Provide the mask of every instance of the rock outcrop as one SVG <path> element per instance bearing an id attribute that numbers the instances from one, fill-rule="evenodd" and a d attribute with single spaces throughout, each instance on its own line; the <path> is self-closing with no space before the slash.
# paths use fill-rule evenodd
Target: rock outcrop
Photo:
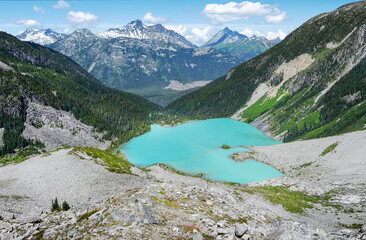
<path id="1" fill-rule="evenodd" d="M 47 150 L 51 150 L 63 145 L 74 146 L 81 146 L 96 147 L 102 149 L 106 149 L 110 144 L 110 142 L 102 140 L 103 134 L 96 132 L 94 128 L 83 123 L 78 120 L 70 113 L 61 110 L 57 110 L 51 107 L 32 102 L 28 104 L 27 113 L 27 118 L 25 124 L 25 129 L 22 136 L 26 139 L 31 139 L 40 141 L 45 144 Z"/>

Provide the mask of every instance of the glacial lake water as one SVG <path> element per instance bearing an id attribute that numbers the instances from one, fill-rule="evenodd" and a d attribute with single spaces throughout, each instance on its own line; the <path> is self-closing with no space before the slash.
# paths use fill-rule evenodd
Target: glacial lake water
<path id="1" fill-rule="evenodd" d="M 208 120 L 191 122 L 173 127 L 164 127 L 157 125 L 152 125 L 151 131 L 141 136 L 135 138 L 120 147 L 121 151 L 129 161 L 138 166 L 149 166 L 158 163 L 162 163 L 170 166 L 180 171 L 191 174 L 203 174 L 203 178 L 228 182 L 234 182 L 244 184 L 249 182 L 260 181 L 284 175 L 272 167 L 268 165 L 252 160 L 248 160 L 241 162 L 234 161 L 228 156 L 236 152 L 244 152 L 249 150 L 241 146 L 260 146 L 280 144 L 281 142 L 275 140 L 265 135 L 254 127 L 248 124 L 230 119 L 212 119 Z M 220 147 L 224 144 L 231 146 L 231 148 L 226 150 Z"/>

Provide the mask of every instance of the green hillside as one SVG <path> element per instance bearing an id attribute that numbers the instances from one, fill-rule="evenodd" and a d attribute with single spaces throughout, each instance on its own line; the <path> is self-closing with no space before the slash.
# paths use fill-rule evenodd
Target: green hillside
<path id="1" fill-rule="evenodd" d="M 253 105 L 240 114 L 242 119 L 247 122 L 259 122 L 270 125 L 272 136 L 281 135 L 286 142 L 302 138 L 312 138 L 329 136 L 341 133 L 365 128 L 365 87 L 366 75 L 364 71 L 365 67 L 366 31 L 366 2 L 359 2 L 346 5 L 332 12 L 319 15 L 311 19 L 293 32 L 284 40 L 261 55 L 231 70 L 229 76 L 220 78 L 203 88 L 180 98 L 167 107 L 172 113 L 191 118 L 229 117 L 246 105 L 259 85 L 264 82 L 269 90 L 278 88 L 277 94 L 270 96 L 268 92 L 264 95 Z M 305 55 L 312 60 L 311 64 L 286 80 L 284 75 L 299 66 Z M 297 66 L 290 66 L 293 61 L 298 61 Z M 282 91 L 282 96 L 277 95 Z"/>
<path id="2" fill-rule="evenodd" d="M 149 113 L 160 110 L 158 106 L 138 96 L 111 89 L 103 85 L 78 65 L 67 57 L 53 50 L 39 45 L 21 41 L 6 33 L 0 31 L 0 61 L 14 69 L 7 71 L 4 67 L 0 69 L 0 128 L 4 128 L 3 141 L 5 145 L 0 149 L 0 155 L 11 152 L 15 149 L 25 146 L 30 143 L 23 139 L 20 134 L 23 131 L 27 105 L 31 101 L 38 102 L 62 110 L 70 112 L 78 119 L 87 125 L 94 126 L 98 132 L 105 132 L 105 138 L 121 142 L 148 131 L 150 127 Z"/>

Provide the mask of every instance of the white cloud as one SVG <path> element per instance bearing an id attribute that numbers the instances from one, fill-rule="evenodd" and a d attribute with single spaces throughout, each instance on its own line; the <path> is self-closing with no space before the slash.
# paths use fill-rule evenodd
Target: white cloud
<path id="1" fill-rule="evenodd" d="M 166 19 L 162 17 L 155 17 L 151 15 L 153 14 L 149 13 L 145 13 L 147 14 L 143 17 L 142 21 L 146 23 L 157 24 L 161 24 L 166 22 Z"/>
<path id="2" fill-rule="evenodd" d="M 284 32 L 281 30 L 276 31 L 278 32 L 273 32 L 269 31 L 266 36 L 268 38 L 266 39 L 273 40 L 277 38 L 280 38 L 282 41 L 287 35 L 288 34 Z"/>
<path id="3" fill-rule="evenodd" d="M 208 27 L 200 28 L 192 28 L 191 33 L 186 35 L 185 37 L 190 41 L 198 45 L 200 45 L 206 42 L 212 37 L 213 33 L 212 34 L 213 28 L 210 26 L 206 26 Z"/>
<path id="4" fill-rule="evenodd" d="M 251 37 L 255 35 L 256 36 L 263 36 L 263 34 L 258 31 L 255 31 L 247 28 L 245 29 L 240 33 L 246 36 Z"/>
<path id="5" fill-rule="evenodd" d="M 277 24 L 283 22 L 285 20 L 286 16 L 286 12 L 284 12 L 278 11 L 277 14 L 271 15 L 266 16 L 266 19 L 268 23 L 273 23 Z"/>
<path id="6" fill-rule="evenodd" d="M 34 7 L 33 5 L 33 8 L 35 12 L 39 12 L 43 14 L 44 12 L 45 14 L 45 10 L 44 9 L 40 7 L 35 5 Z"/>
<path id="7" fill-rule="evenodd" d="M 174 31 L 180 34 L 181 35 L 185 36 L 187 32 L 187 27 L 182 25 L 165 25 L 166 28 Z"/>
<path id="8" fill-rule="evenodd" d="M 80 11 L 78 12 L 70 11 L 67 15 L 67 19 L 70 25 L 77 28 L 80 27 L 90 27 L 94 26 L 99 19 L 99 17 L 89 12 L 84 12 Z"/>
<path id="9" fill-rule="evenodd" d="M 68 34 L 72 33 L 72 30 L 67 28 L 66 27 L 63 31 L 63 33 Z"/>
<path id="10" fill-rule="evenodd" d="M 228 22 L 245 19 L 261 17 L 265 17 L 268 23 L 279 23 L 285 19 L 286 13 L 271 5 L 267 4 L 262 4 L 259 2 L 242 1 L 241 3 L 231 2 L 224 4 L 207 4 L 202 12 L 205 16 L 211 19 L 212 23 L 216 24 L 221 23 Z"/>
<path id="11" fill-rule="evenodd" d="M 71 7 L 69 3 L 64 0 L 58 0 L 57 4 L 54 4 L 53 7 L 56 8 L 65 8 L 63 9 L 69 8 Z"/>
<path id="12" fill-rule="evenodd" d="M 280 38 L 282 41 L 287 35 L 287 33 L 286 33 L 281 30 L 276 31 L 278 32 L 274 32 L 270 31 L 265 34 L 262 33 L 256 30 L 255 31 L 247 28 L 240 33 L 249 37 L 256 36 L 265 37 L 270 40 L 275 40 L 273 39 Z"/>
<path id="13" fill-rule="evenodd" d="M 31 19 L 24 19 L 16 21 L 17 26 L 18 25 L 30 27 L 35 26 L 40 26 L 41 24 L 41 23 L 35 20 Z"/>

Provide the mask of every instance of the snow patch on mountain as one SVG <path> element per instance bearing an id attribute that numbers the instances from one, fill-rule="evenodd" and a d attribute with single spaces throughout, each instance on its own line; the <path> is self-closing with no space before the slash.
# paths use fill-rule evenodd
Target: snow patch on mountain
<path id="1" fill-rule="evenodd" d="M 65 37 L 67 35 L 65 34 L 59 33 L 54 31 L 50 29 L 29 29 L 15 36 L 19 39 L 23 41 L 28 41 L 36 43 L 42 45 L 46 45 L 51 44 Z"/>
<path id="2" fill-rule="evenodd" d="M 166 42 L 173 43 L 185 48 L 192 48 L 197 47 L 179 34 L 171 30 L 167 29 L 160 24 L 152 25 L 147 25 L 143 24 L 140 20 L 136 20 L 131 22 L 128 24 L 120 28 L 113 28 L 103 32 L 98 33 L 97 36 L 101 38 L 118 38 L 122 37 L 138 39 L 156 40 Z"/>

